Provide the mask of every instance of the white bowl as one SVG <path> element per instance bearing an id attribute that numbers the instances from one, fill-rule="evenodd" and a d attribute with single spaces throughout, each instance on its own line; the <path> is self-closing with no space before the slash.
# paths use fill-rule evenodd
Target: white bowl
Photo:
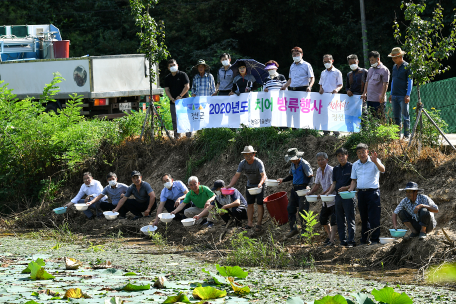
<path id="1" fill-rule="evenodd" d="M 167 223 L 172 221 L 175 216 L 174 214 L 166 213 L 162 213 L 158 215 L 159 219 L 163 222 Z"/>
<path id="2" fill-rule="evenodd" d="M 153 232 L 157 230 L 158 228 L 157 226 L 151 225 L 147 225 L 149 226 L 145 226 L 140 229 L 140 231 L 144 233 L 144 234 L 148 236 L 149 234 L 149 232 Z"/>
<path id="3" fill-rule="evenodd" d="M 307 189 L 303 189 L 301 190 L 297 190 L 296 192 L 298 196 L 305 196 L 305 194 L 306 194 L 311 190 Z"/>
<path id="4" fill-rule="evenodd" d="M 74 204 L 75 208 L 80 211 L 82 211 L 87 210 L 89 206 L 84 203 L 80 203 L 82 204 Z"/>
<path id="5" fill-rule="evenodd" d="M 255 188 L 251 188 L 247 189 L 251 195 L 256 195 L 260 193 L 261 193 L 262 189 L 263 188 L 253 187 Z"/>
<path id="6" fill-rule="evenodd" d="M 307 195 L 306 198 L 307 201 L 310 202 L 317 202 L 318 198 L 318 195 Z"/>
<path id="7" fill-rule="evenodd" d="M 181 221 L 184 226 L 191 226 L 195 224 L 195 219 L 191 218 L 189 218 L 185 219 L 181 220 Z"/>
<path id="8" fill-rule="evenodd" d="M 118 212 L 107 211 L 102 213 L 104 214 L 104 215 L 107 220 L 115 220 L 119 214 Z"/>
<path id="9" fill-rule="evenodd" d="M 331 202 L 335 200 L 335 195 L 320 195 L 321 200 L 325 202 Z"/>
<path id="10" fill-rule="evenodd" d="M 279 182 L 277 180 L 273 179 L 267 179 L 265 182 L 266 186 L 271 187 L 275 187 L 279 185 Z"/>
<path id="11" fill-rule="evenodd" d="M 380 238 L 379 240 L 381 244 L 387 244 L 392 242 L 396 239 L 394 238 Z"/>

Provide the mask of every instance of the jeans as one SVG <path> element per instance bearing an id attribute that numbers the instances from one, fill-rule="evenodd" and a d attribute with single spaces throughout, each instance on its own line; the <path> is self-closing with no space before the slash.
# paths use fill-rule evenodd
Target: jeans
<path id="1" fill-rule="evenodd" d="M 295 223 L 296 225 L 296 213 L 299 208 L 299 214 L 298 214 L 301 224 L 303 230 L 306 224 L 301 215 L 305 209 L 308 213 L 309 209 L 309 201 L 308 203 L 304 196 L 298 196 L 296 192 L 298 190 L 306 189 L 307 184 L 303 184 L 305 185 L 295 186 L 292 188 L 289 202 L 287 208 L 289 220 L 290 230 L 296 230 Z"/>
<path id="2" fill-rule="evenodd" d="M 408 137 L 410 132 L 410 123 L 409 106 L 410 105 L 405 103 L 404 98 L 406 96 L 391 96 L 393 113 L 395 122 L 396 126 L 397 124 L 402 130 L 401 118 L 401 114 L 404 121 L 404 137 Z"/>
<path id="3" fill-rule="evenodd" d="M 95 210 L 96 212 L 96 216 L 103 216 L 102 212 L 101 211 L 99 206 L 100 202 L 96 202 L 98 203 L 91 204 L 88 208 L 88 209 L 83 211 L 87 218 L 91 218 L 94 216 L 91 210 L 89 209 Z M 85 204 L 85 200 L 84 199 L 80 199 L 78 202 L 78 204 Z"/>
<path id="4" fill-rule="evenodd" d="M 408 222 L 410 222 L 415 230 L 419 233 L 421 231 L 421 227 L 424 226 L 426 227 L 426 233 L 427 233 L 431 232 L 434 228 L 430 213 L 427 208 L 421 208 L 418 213 L 418 217 L 419 221 L 416 221 L 407 211 L 403 210 L 402 210 L 398 213 L 399 217 L 403 223 Z"/>
<path id="5" fill-rule="evenodd" d="M 127 199 L 125 203 L 124 204 L 129 211 L 136 216 L 141 217 L 142 217 L 142 212 L 146 211 L 149 205 L 149 201 L 145 202 L 140 202 L 135 199 Z M 157 198 L 151 209 L 151 213 L 157 206 Z"/>
<path id="6" fill-rule="evenodd" d="M 246 209 L 238 209 L 238 207 L 234 207 L 230 209 L 225 209 L 229 212 L 225 213 L 221 213 L 220 216 L 225 223 L 226 223 L 233 217 L 238 221 L 247 220 L 248 218 Z M 222 207 L 222 205 L 220 203 L 216 202 L 214 203 L 218 205 L 217 206 L 220 210 Z M 211 211 L 216 209 L 215 208 L 211 210 Z M 215 218 L 212 219 L 215 220 Z"/>
<path id="7" fill-rule="evenodd" d="M 358 195 L 358 207 L 362 223 L 362 228 L 361 243 L 367 243 L 369 239 L 369 234 L 371 242 L 379 242 L 380 232 L 381 204 L 380 206 L 380 189 L 364 191 L 359 190 Z"/>
<path id="8" fill-rule="evenodd" d="M 385 112 L 385 107 L 384 103 L 367 101 L 367 110 L 371 112 L 372 116 L 380 120 L 384 118 Z"/>
<path id="9" fill-rule="evenodd" d="M 336 216 L 339 238 L 340 242 L 354 243 L 355 233 L 355 218 L 356 214 L 355 207 L 355 199 L 342 199 L 338 193 L 335 199 L 336 200 L 335 205 Z M 348 240 L 347 235 L 346 230 L 348 233 Z"/>

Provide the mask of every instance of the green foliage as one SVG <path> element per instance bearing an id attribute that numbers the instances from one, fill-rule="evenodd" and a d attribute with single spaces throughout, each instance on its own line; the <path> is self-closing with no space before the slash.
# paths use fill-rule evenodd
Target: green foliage
<path id="1" fill-rule="evenodd" d="M 184 303 L 191 303 L 187 296 L 182 292 L 179 292 L 178 295 L 172 296 L 168 296 L 166 300 L 163 303 L 163 304 L 168 303 L 175 303 L 179 302 Z"/>
<path id="2" fill-rule="evenodd" d="M 126 291 L 136 291 L 149 290 L 150 288 L 150 284 L 138 285 L 136 285 L 129 283 L 128 284 L 121 288 L 121 290 Z"/>
<path id="3" fill-rule="evenodd" d="M 314 304 L 346 304 L 347 302 L 347 301 L 343 296 L 339 295 L 334 295 L 336 296 L 327 296 L 325 297 L 320 300 L 314 301 Z"/>
<path id="4" fill-rule="evenodd" d="M 418 123 L 416 134 L 420 134 L 422 143 L 425 146 L 437 147 L 440 146 L 440 133 L 435 127 L 426 115 L 422 114 L 422 123 Z M 431 117 L 437 125 L 441 128 L 443 132 L 447 132 L 448 128 L 448 124 L 441 118 L 440 114 L 441 110 L 437 110 L 432 107 L 430 111 L 426 111 Z M 411 121 L 411 126 L 414 126 L 416 119 L 413 115 Z"/>
<path id="5" fill-rule="evenodd" d="M 300 213 L 302 217 L 305 224 L 305 231 L 302 235 L 306 240 L 307 245 L 308 244 L 312 244 L 313 237 L 319 235 L 319 233 L 315 233 L 314 230 L 314 226 L 319 223 L 318 222 L 317 218 L 318 214 L 316 212 L 314 215 L 313 211 L 306 212 L 308 211 L 304 210 L 304 214 Z"/>
<path id="6" fill-rule="evenodd" d="M 234 277 L 242 279 L 246 278 L 248 276 L 248 272 L 243 271 L 241 267 L 237 266 L 232 267 L 230 266 L 221 266 L 217 264 L 216 263 L 216 268 L 220 275 L 221 275 L 224 277 Z"/>
<path id="7" fill-rule="evenodd" d="M 233 277 L 229 277 L 228 279 L 233 290 L 235 294 L 242 296 L 246 295 L 250 293 L 250 288 L 247 286 L 243 286 L 240 284 L 236 282 L 234 282 L 234 278 Z"/>
<path id="8" fill-rule="evenodd" d="M 30 262 L 28 266 L 28 267 L 31 271 L 30 274 L 30 278 L 33 280 L 46 280 L 53 279 L 56 278 L 52 275 L 46 272 L 44 268 L 42 268 L 42 266 L 34 262 Z"/>
<path id="9" fill-rule="evenodd" d="M 223 290 L 219 290 L 213 287 L 209 286 L 204 287 L 200 286 L 201 287 L 197 287 L 193 290 L 192 294 L 195 299 L 207 300 L 221 298 L 226 296 L 227 292 Z"/>
<path id="10" fill-rule="evenodd" d="M 224 277 L 220 276 L 217 275 L 211 272 L 206 270 L 203 267 L 202 271 L 207 274 L 211 276 L 214 281 L 216 285 L 228 285 L 229 283 Z"/>
<path id="11" fill-rule="evenodd" d="M 413 301 L 404 293 L 399 294 L 393 290 L 393 288 L 387 286 L 379 290 L 373 288 L 372 294 L 378 302 L 380 304 L 413 304 Z M 319 300 L 314 301 L 315 304 L 354 304 L 354 302 L 339 295 L 333 296 L 326 296 Z M 375 304 L 374 300 L 373 302 L 366 294 L 357 293 L 359 294 L 352 294 L 355 299 L 357 304 Z M 304 303 L 300 299 L 296 297 L 286 303 L 297 303 L 295 304 Z"/>
<path id="12" fill-rule="evenodd" d="M 427 275 L 427 281 L 431 283 L 452 282 L 456 281 L 456 263 L 447 264 L 446 263 L 432 267 L 428 272 Z"/>
<path id="13" fill-rule="evenodd" d="M 38 258 L 35 262 L 38 266 L 45 266 L 45 263 L 43 259 L 42 258 Z M 27 267 L 21 272 L 23 273 L 31 273 L 31 263 L 29 263 Z"/>
<path id="14" fill-rule="evenodd" d="M 378 290 L 374 288 L 372 292 L 372 293 L 377 301 L 389 304 L 413 304 L 413 302 L 409 297 L 409 296 L 404 293 L 399 294 L 392 289 L 394 288 L 388 287 L 384 287 L 383 289 L 379 290 Z"/>

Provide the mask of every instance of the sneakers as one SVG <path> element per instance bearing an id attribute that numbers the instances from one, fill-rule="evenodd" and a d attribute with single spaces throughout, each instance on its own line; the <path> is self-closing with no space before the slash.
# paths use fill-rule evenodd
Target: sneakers
<path id="1" fill-rule="evenodd" d="M 412 232 L 409 236 L 405 237 L 405 239 L 409 239 L 414 238 L 419 236 L 419 234 L 418 233 L 414 233 Z"/>
<path id="2" fill-rule="evenodd" d="M 335 245 L 335 243 L 330 241 L 323 246 L 327 247 L 330 247 Z"/>
<path id="3" fill-rule="evenodd" d="M 323 245 L 328 245 L 326 244 L 330 243 L 330 239 L 328 237 L 323 243 Z"/>
<path id="4" fill-rule="evenodd" d="M 201 221 L 200 225 L 203 225 L 207 223 L 207 219 L 205 218 Z"/>
<path id="5" fill-rule="evenodd" d="M 339 246 L 344 247 L 348 247 L 348 243 L 346 242 L 341 242 L 339 245 Z"/>
<path id="6" fill-rule="evenodd" d="M 298 230 L 292 230 L 288 233 L 287 233 L 285 237 L 288 238 L 290 238 L 298 234 L 299 234 Z"/>
<path id="7" fill-rule="evenodd" d="M 352 248 L 356 246 L 356 243 L 354 242 L 348 242 L 347 245 L 348 248 Z"/>
<path id="8" fill-rule="evenodd" d="M 213 228 L 214 224 L 213 222 L 209 221 L 208 221 L 203 225 L 207 226 L 208 230 L 209 229 Z"/>
<path id="9" fill-rule="evenodd" d="M 381 243 L 378 241 L 373 241 L 369 244 L 372 245 L 377 245 Z"/>
<path id="10" fill-rule="evenodd" d="M 427 235 L 425 232 L 420 232 L 419 235 L 419 239 L 422 240 L 426 239 Z"/>

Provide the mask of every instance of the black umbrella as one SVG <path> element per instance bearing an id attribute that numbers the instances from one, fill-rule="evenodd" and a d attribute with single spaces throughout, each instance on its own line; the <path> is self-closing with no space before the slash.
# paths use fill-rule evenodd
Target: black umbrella
<path id="1" fill-rule="evenodd" d="M 250 74 L 254 76 L 257 83 L 261 85 L 264 83 L 264 79 L 269 76 L 269 73 L 264 69 L 265 65 L 256 61 L 257 60 L 251 59 L 238 59 L 231 67 L 231 68 L 234 72 L 234 76 L 238 74 L 238 62 L 244 62 L 246 66 L 247 70 L 247 74 Z"/>

